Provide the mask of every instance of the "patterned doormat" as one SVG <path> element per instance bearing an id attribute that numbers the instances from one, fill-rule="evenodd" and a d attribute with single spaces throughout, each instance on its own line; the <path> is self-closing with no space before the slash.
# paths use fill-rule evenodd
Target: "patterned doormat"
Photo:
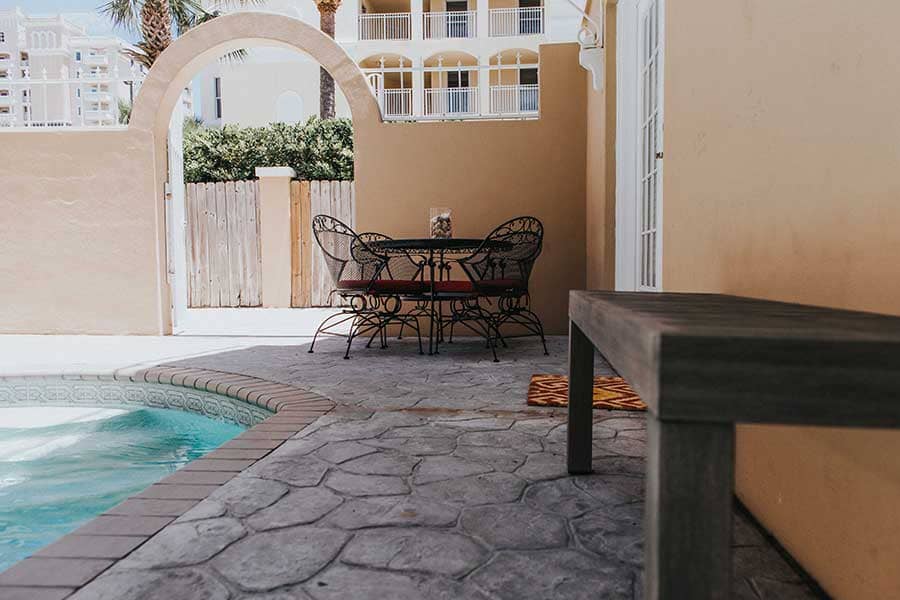
<path id="1" fill-rule="evenodd" d="M 593 397 L 593 408 L 598 409 L 644 411 L 647 407 L 625 381 L 619 377 L 606 377 L 598 376 L 594 378 Z M 532 406 L 553 407 L 568 407 L 568 376 L 559 375 L 537 374 L 532 376 L 528 391 L 527 403 Z"/>

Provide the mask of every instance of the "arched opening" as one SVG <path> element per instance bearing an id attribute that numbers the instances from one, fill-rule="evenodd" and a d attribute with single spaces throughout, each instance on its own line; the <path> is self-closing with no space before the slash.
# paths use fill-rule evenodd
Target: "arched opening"
<path id="1" fill-rule="evenodd" d="M 278 96 L 275 109 L 276 117 L 276 122 L 283 123 L 297 123 L 303 120 L 305 116 L 303 98 L 295 91 L 287 91 Z"/>
<path id="2" fill-rule="evenodd" d="M 267 216 L 263 208 L 273 187 L 254 182 L 255 186 L 222 184 L 224 198 L 216 200 L 226 209 L 243 194 L 257 193 L 255 214 L 237 213 L 236 223 L 256 221 L 260 268 L 257 279 L 263 287 L 258 309 L 218 309 L 204 311 L 190 310 L 192 264 L 188 246 L 188 200 L 185 194 L 181 132 L 184 121 L 182 95 L 191 80 L 208 65 L 234 49 L 260 47 L 277 47 L 305 53 L 331 73 L 346 98 L 354 127 L 353 138 L 382 121 L 378 104 L 361 70 L 340 46 L 312 26 L 284 15 L 250 12 L 240 12 L 219 17 L 188 32 L 174 42 L 159 58 L 149 73 L 135 102 L 129 129 L 149 134 L 154 143 L 159 209 L 159 254 L 162 272 L 169 265 L 168 286 L 162 288 L 172 301 L 160 304 L 173 306 L 173 331 L 197 333 L 284 333 L 284 324 L 301 321 L 292 307 L 292 245 L 291 222 L 278 215 L 291 212 L 293 186 L 289 170 L 277 171 L 273 176 L 282 191 L 274 202 L 284 207 Z M 297 97 L 286 95 L 277 100 L 285 114 L 297 114 Z M 227 257 L 218 259 L 227 265 L 233 258 L 229 249 Z M 311 324 L 317 323 L 321 316 L 314 315 L 309 318 Z M 206 324 L 218 327 L 215 331 L 204 331 Z M 230 235 L 231 225 L 219 229 Z M 221 240 L 209 248 L 222 248 Z M 227 274 L 233 290 L 235 278 Z M 220 184 L 216 182 L 214 191 L 218 195 Z M 288 331 L 301 334 L 296 327 Z M 269 301 L 266 293 L 277 300 Z M 170 201 L 163 203 L 167 193 Z M 220 304 L 231 307 L 239 304 Z"/>
<path id="3" fill-rule="evenodd" d="M 360 66 L 365 74 L 370 85 L 375 92 L 385 118 L 407 118 L 413 116 L 413 77 L 412 60 L 402 55 L 385 53 L 371 56 L 360 61 Z"/>
<path id="4" fill-rule="evenodd" d="M 436 54 L 424 60 L 424 115 L 431 117 L 462 117 L 479 113 L 479 70 L 477 57 L 462 51 L 452 51 Z"/>
<path id="5" fill-rule="evenodd" d="M 498 115 L 536 115 L 539 111 L 540 88 L 539 83 L 539 57 L 536 52 L 525 49 L 509 49 L 497 53 L 490 58 L 489 80 L 490 90 L 490 113 Z"/>

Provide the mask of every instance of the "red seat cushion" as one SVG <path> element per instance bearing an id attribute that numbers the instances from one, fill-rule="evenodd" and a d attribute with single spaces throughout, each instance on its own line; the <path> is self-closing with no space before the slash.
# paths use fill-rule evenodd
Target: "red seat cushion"
<path id="1" fill-rule="evenodd" d="M 400 294 L 421 293 L 425 291 L 428 287 L 423 282 L 415 280 L 377 280 L 373 281 L 365 280 L 340 280 L 338 289 L 357 290 L 364 291 L 370 289 L 374 292 L 381 293 L 396 293 Z"/>
<path id="2" fill-rule="evenodd" d="M 452 294 L 472 294 L 475 292 L 475 288 L 471 281 L 442 281 L 438 282 L 435 282 L 435 293 Z"/>
<path id="3" fill-rule="evenodd" d="M 484 280 L 480 281 L 475 284 L 477 289 L 480 293 L 491 295 L 495 295 L 510 291 L 523 292 L 527 289 L 526 284 L 520 280 L 508 279 L 497 279 L 493 280 Z"/>

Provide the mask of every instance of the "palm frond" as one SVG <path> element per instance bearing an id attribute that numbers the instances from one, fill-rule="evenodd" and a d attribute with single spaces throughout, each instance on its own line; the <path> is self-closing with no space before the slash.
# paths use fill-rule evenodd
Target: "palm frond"
<path id="1" fill-rule="evenodd" d="M 100 13 L 107 16 L 116 27 L 120 27 L 131 32 L 139 30 L 140 13 L 142 4 L 141 0 L 111 0 L 97 8 Z"/>

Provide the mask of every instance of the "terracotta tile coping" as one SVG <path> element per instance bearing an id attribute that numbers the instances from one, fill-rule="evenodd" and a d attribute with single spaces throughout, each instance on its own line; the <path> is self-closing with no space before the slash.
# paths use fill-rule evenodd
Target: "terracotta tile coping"
<path id="1" fill-rule="evenodd" d="M 128 499 L 0 574 L 0 599 L 59 600 L 67 598 L 128 555 L 176 519 L 236 476 L 266 456 L 317 419 L 333 409 L 334 403 L 325 397 L 297 387 L 233 373 L 162 366 L 139 371 L 129 376 L 64 376 L 68 380 L 112 380 L 170 385 L 201 390 L 233 398 L 275 412 L 273 416 L 239 435 L 220 447 Z"/>

